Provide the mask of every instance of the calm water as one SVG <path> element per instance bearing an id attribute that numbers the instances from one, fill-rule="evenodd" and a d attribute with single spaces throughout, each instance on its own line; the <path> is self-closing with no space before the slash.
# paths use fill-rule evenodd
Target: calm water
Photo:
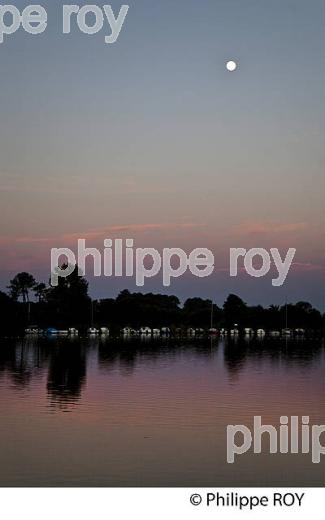
<path id="1" fill-rule="evenodd" d="M 228 424 L 244 424 L 250 427 L 254 415 L 262 415 L 263 423 L 278 426 L 281 415 L 308 415 L 313 424 L 325 424 L 325 350 L 322 342 L 231 342 L 215 340 L 201 343 L 151 342 L 119 342 L 96 339 L 82 341 L 56 340 L 0 341 L 0 486 L 174 486 L 325 485 L 325 460 L 319 465 L 312 464 L 310 455 L 254 455 L 250 453 L 240 456 L 232 466 L 226 463 L 226 428 Z"/>

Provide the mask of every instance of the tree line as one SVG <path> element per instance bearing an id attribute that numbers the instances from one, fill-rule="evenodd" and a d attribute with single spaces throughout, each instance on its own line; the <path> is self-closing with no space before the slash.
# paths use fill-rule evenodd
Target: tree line
<path id="1" fill-rule="evenodd" d="M 30 273 L 19 273 L 10 281 L 7 294 L 0 291 L 0 336 L 21 335 L 26 327 L 33 325 L 43 329 L 50 327 L 61 329 L 77 328 L 81 333 L 91 326 L 100 327 L 109 327 L 113 333 L 117 333 L 124 327 L 139 329 L 142 325 L 154 328 L 168 327 L 172 329 L 189 327 L 207 329 L 212 327 L 218 329 L 222 328 L 231 329 L 236 325 L 239 329 L 246 328 L 272 330 L 281 330 L 287 325 L 294 330 L 299 328 L 320 333 L 325 332 L 325 316 L 308 302 L 301 301 L 294 304 L 290 303 L 282 306 L 272 305 L 267 308 L 260 305 L 248 306 L 239 296 L 232 294 L 228 296 L 221 308 L 209 300 L 197 297 L 187 299 L 182 306 L 178 297 L 173 295 L 132 293 L 124 289 L 117 297 L 91 301 L 88 291 L 88 283 L 76 270 L 66 278 L 59 278 L 58 286 L 54 287 L 38 282 Z"/>

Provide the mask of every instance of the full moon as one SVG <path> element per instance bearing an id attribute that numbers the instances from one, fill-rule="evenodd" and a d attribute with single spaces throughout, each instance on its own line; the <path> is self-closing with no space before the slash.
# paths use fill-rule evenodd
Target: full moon
<path id="1" fill-rule="evenodd" d="M 229 61 L 226 63 L 226 67 L 228 71 L 232 72 L 236 70 L 237 68 L 237 63 L 234 61 Z"/>

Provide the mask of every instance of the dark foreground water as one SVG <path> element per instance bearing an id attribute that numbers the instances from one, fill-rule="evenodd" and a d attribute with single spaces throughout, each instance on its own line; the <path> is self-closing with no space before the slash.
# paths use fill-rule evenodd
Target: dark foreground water
<path id="1" fill-rule="evenodd" d="M 310 341 L 288 342 L 265 341 L 233 342 L 215 340 L 198 343 L 154 342 L 124 342 L 93 340 L 32 340 L 12 342 L 0 340 L 0 486 L 200 486 L 325 485 L 325 459 L 319 464 L 312 464 L 310 455 L 268 455 L 266 442 L 261 456 L 250 452 L 237 458 L 235 464 L 226 464 L 226 428 L 228 424 L 241 424 L 251 427 L 254 416 L 261 415 L 264 423 L 279 426 L 279 416 L 309 416 L 312 424 L 325 424 L 325 353 L 323 343 Z"/>

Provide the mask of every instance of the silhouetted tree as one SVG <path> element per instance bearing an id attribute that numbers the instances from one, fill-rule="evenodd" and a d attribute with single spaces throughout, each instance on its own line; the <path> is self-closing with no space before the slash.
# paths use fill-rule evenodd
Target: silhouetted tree
<path id="1" fill-rule="evenodd" d="M 91 315 L 91 301 L 88 295 L 88 282 L 81 276 L 77 265 L 73 271 L 68 277 L 59 277 L 57 286 L 50 288 L 47 292 L 47 298 L 49 317 L 49 321 L 52 326 L 61 328 L 74 327 L 84 329 L 90 325 Z M 65 263 L 61 268 L 62 270 L 69 268 Z"/>
<path id="2" fill-rule="evenodd" d="M 116 315 L 119 325 L 135 327 L 146 326 L 155 327 L 170 326 L 178 323 L 180 315 L 179 302 L 177 296 L 172 296 L 148 293 L 149 294 L 133 293 L 126 290 L 120 293 L 116 300 Z"/>
<path id="3" fill-rule="evenodd" d="M 246 303 L 244 303 L 242 299 L 236 295 L 230 294 L 224 304 L 223 308 L 224 314 L 224 318 L 226 327 L 232 328 L 236 323 L 240 327 L 244 327 L 247 322 L 247 307 Z"/>
<path id="4" fill-rule="evenodd" d="M 82 332 L 89 327 L 92 321 L 96 327 L 108 326 L 113 334 L 119 332 L 121 328 L 128 326 L 137 329 L 144 325 L 154 328 L 168 327 L 172 329 L 178 327 L 211 328 L 212 301 L 200 298 L 190 298 L 186 300 L 182 309 L 178 298 L 173 295 L 132 293 L 125 289 L 115 299 L 108 298 L 92 302 L 88 294 L 88 283 L 76 267 L 70 275 L 64 278 L 59 276 L 57 287 L 48 287 L 43 283 L 36 283 L 34 277 L 28 273 L 19 273 L 9 283 L 10 296 L 0 292 L 0 335 L 18 335 L 32 322 L 42 328 L 54 327 L 64 329 L 73 326 Z M 250 327 L 254 329 L 261 328 L 268 330 L 282 330 L 287 322 L 289 328 L 294 329 L 301 328 L 312 334 L 316 332 L 325 335 L 325 317 L 308 302 L 300 301 L 295 304 L 290 303 L 283 306 L 272 305 L 268 308 L 258 306 L 248 306 L 238 295 L 230 294 L 226 300 L 222 309 L 213 303 L 213 327 L 219 328 L 224 327 L 231 329 L 237 323 L 239 328 Z M 29 296 L 31 289 L 38 301 L 30 303 Z M 63 265 L 61 269 L 66 269 L 68 265 Z"/>
<path id="5" fill-rule="evenodd" d="M 206 300 L 199 298 L 191 298 L 186 300 L 182 312 L 182 321 L 186 326 L 190 326 L 198 328 L 210 328 L 211 324 L 211 316 L 213 319 L 213 326 L 219 325 L 222 317 L 222 313 L 221 309 L 217 306 L 213 304 L 213 314 L 212 311 L 212 304 L 211 300 Z"/>
<path id="6" fill-rule="evenodd" d="M 39 304 L 42 301 L 44 301 L 46 294 L 46 285 L 43 283 L 36 283 L 33 289 L 35 295 L 38 300 Z"/>
<path id="7" fill-rule="evenodd" d="M 22 304 L 15 301 L 6 294 L 0 291 L 0 335 L 6 336 L 11 335 L 20 331 L 21 314 L 21 310 Z"/>
<path id="8" fill-rule="evenodd" d="M 24 303 L 29 302 L 29 291 L 35 287 L 36 283 L 35 279 L 31 274 L 24 272 L 18 274 L 10 281 L 10 285 L 8 287 L 10 294 L 11 298 L 16 301 L 21 297 Z"/>

